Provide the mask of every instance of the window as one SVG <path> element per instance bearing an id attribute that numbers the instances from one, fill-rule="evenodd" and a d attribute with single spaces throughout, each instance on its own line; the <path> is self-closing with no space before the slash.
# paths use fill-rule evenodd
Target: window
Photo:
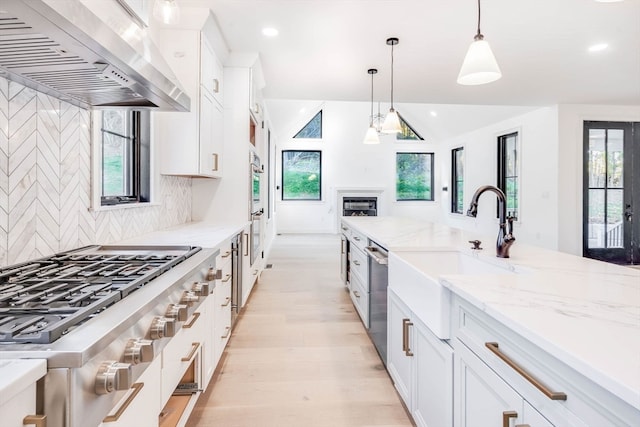
<path id="1" fill-rule="evenodd" d="M 321 200 L 321 151 L 299 150 L 283 150 L 282 155 L 282 200 Z"/>
<path id="2" fill-rule="evenodd" d="M 400 201 L 417 200 L 422 200 L 433 201 L 433 168 L 434 158 L 433 153 L 396 153 L 396 200 Z"/>
<path id="3" fill-rule="evenodd" d="M 451 154 L 451 213 L 458 213 L 462 214 L 464 209 L 463 201 L 464 173 L 464 148 L 462 147 L 452 149 Z"/>
<path id="4" fill-rule="evenodd" d="M 295 138 L 322 139 L 322 110 L 321 110 L 293 137 Z"/>
<path id="5" fill-rule="evenodd" d="M 507 214 L 517 220 L 519 215 L 518 200 L 519 195 L 518 180 L 519 169 L 518 150 L 518 131 L 510 134 L 498 136 L 498 156 L 497 163 L 498 167 L 497 186 L 506 194 Z"/>
<path id="6" fill-rule="evenodd" d="M 404 119 L 402 116 L 398 115 L 402 131 L 395 135 L 397 140 L 424 140 Z"/>
<path id="7" fill-rule="evenodd" d="M 129 203 L 146 202 L 150 201 L 150 111 L 120 110 L 103 110 L 102 115 L 101 133 L 102 139 L 102 176 L 101 205 L 113 205 Z"/>

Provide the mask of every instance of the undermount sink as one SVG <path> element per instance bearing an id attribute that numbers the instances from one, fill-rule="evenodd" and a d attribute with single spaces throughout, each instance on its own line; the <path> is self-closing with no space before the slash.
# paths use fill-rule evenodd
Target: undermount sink
<path id="1" fill-rule="evenodd" d="M 389 258 L 389 286 L 411 309 L 432 332 L 441 339 L 448 339 L 450 335 L 450 291 L 440 283 L 441 276 L 456 275 L 478 276 L 483 275 L 510 275 L 524 273 L 523 269 L 514 266 L 503 259 L 491 258 L 473 253 L 467 253 L 455 250 L 424 250 L 422 251 L 405 251 L 391 252 Z"/>

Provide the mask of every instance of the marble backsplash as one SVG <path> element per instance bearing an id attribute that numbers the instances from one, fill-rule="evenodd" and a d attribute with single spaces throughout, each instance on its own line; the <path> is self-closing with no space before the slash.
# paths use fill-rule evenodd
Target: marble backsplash
<path id="1" fill-rule="evenodd" d="M 98 211 L 90 211 L 91 185 L 91 153 L 90 112 L 0 77 L 0 266 L 5 266 L 69 249 L 95 243 L 104 244 L 137 236 L 144 233 L 191 221 L 191 178 L 160 176 L 157 205 L 144 207 Z"/>

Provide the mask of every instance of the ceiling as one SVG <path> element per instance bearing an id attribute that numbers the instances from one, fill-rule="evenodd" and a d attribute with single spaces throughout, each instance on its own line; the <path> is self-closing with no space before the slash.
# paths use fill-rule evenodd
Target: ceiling
<path id="1" fill-rule="evenodd" d="M 394 101 L 404 103 L 501 105 L 535 106 L 576 103 L 630 105 L 640 105 L 640 0 L 629 0 L 613 3 L 601 3 L 594 0 L 482 0 L 481 31 L 492 48 L 503 74 L 501 80 L 481 86 L 460 86 L 456 80 L 464 55 L 476 32 L 477 4 L 475 0 L 178 0 L 180 6 L 208 7 L 213 11 L 231 52 L 259 52 L 266 84 L 262 94 L 268 99 L 369 101 L 371 81 L 366 69 L 378 68 L 374 83 L 376 100 L 389 101 L 391 48 L 384 43 L 388 37 L 398 37 L 400 42 L 394 49 Z M 261 29 L 268 26 L 278 28 L 279 35 L 270 39 L 262 35 Z M 597 43 L 607 43 L 609 48 L 598 52 L 588 52 L 588 47 Z"/>

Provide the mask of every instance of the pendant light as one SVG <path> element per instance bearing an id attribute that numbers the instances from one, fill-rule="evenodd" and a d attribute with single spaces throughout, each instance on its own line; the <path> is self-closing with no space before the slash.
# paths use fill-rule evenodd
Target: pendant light
<path id="1" fill-rule="evenodd" d="M 489 83 L 500 79 L 502 75 L 496 60 L 489 45 L 485 40 L 480 30 L 480 0 L 478 0 L 478 21 L 477 32 L 472 43 L 467 52 L 458 77 L 457 82 L 462 85 L 479 85 Z"/>
<path id="2" fill-rule="evenodd" d="M 153 14 L 155 18 L 162 22 L 166 24 L 177 24 L 179 21 L 180 13 L 178 5 L 176 0 L 155 0 L 153 10 Z"/>
<path id="3" fill-rule="evenodd" d="M 373 104 L 373 76 L 379 71 L 376 69 L 368 69 L 367 73 L 371 75 L 371 108 L 370 125 L 366 133 L 363 143 L 366 144 L 379 144 L 380 142 L 378 135 L 378 131 L 374 125 Z"/>
<path id="4" fill-rule="evenodd" d="M 389 38 L 386 40 L 386 44 L 391 46 L 391 104 L 390 109 L 385 118 L 382 128 L 381 132 L 386 133 L 398 133 L 402 131 L 398 114 L 394 109 L 393 104 L 393 92 L 394 88 L 393 83 L 393 67 L 394 63 L 393 58 L 393 47 L 399 43 L 399 38 Z"/>

